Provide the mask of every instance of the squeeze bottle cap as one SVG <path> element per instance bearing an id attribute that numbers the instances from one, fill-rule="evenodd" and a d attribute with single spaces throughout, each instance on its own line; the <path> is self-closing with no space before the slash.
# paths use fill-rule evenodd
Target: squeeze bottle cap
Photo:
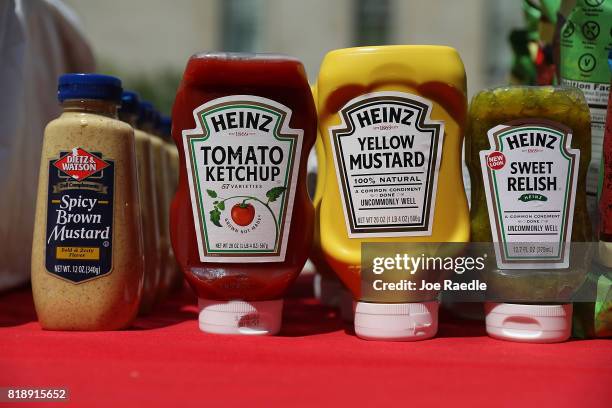
<path id="1" fill-rule="evenodd" d="M 225 334 L 252 335 L 273 335 L 278 333 L 281 326 L 282 316 L 283 300 L 257 301 L 244 301 L 240 300 L 224 301 L 198 299 L 199 313 L 199 328 L 206 333 Z"/>
<path id="2" fill-rule="evenodd" d="M 568 339 L 571 333 L 572 309 L 572 304 L 546 305 L 516 304 L 509 303 L 485 303 L 486 329 L 489 336 L 499 339 L 519 342 L 544 343 L 562 342 Z"/>
<path id="3" fill-rule="evenodd" d="M 410 341 L 428 339 L 436 335 L 438 324 L 438 309 L 439 305 L 437 301 L 432 302 L 391 304 L 360 302 L 356 303 L 354 322 L 355 332 L 358 337 L 369 340 Z"/>

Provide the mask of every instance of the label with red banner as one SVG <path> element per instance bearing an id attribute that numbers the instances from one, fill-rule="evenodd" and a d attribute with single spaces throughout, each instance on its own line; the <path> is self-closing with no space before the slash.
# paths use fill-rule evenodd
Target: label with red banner
<path id="1" fill-rule="evenodd" d="M 53 164 L 54 166 L 70 177 L 76 180 L 83 180 L 109 166 L 109 163 L 90 153 L 81 148 L 74 148 L 71 153 L 63 156 Z"/>
<path id="2" fill-rule="evenodd" d="M 61 152 L 58 157 L 49 161 L 49 171 L 45 261 L 47 272 L 73 283 L 81 283 L 110 273 L 112 269 L 112 250 L 114 179 L 114 161 L 103 158 L 101 153 L 88 151 L 76 146 L 71 151 Z"/>

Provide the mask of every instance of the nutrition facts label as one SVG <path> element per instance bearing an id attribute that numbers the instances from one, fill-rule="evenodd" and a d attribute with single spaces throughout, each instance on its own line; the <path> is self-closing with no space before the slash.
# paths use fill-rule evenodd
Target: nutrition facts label
<path id="1" fill-rule="evenodd" d="M 353 99 L 339 111 L 344 123 L 339 127 L 330 129 L 331 144 L 335 151 L 334 155 L 337 175 L 339 181 L 348 231 L 350 237 L 378 237 L 431 235 L 431 229 L 443 135 L 443 123 L 430 120 L 431 102 L 417 96 L 398 92 L 380 92 L 369 94 Z"/>
<path id="2" fill-rule="evenodd" d="M 610 88 L 610 73 L 608 65 L 608 54 L 611 48 L 612 22 L 610 15 L 612 11 L 612 2 L 601 0 L 586 0 L 577 2 L 568 15 L 559 35 L 560 59 L 559 67 L 560 75 L 560 81 L 562 85 L 575 87 L 581 90 L 589 106 L 591 117 L 592 142 L 591 159 L 587 176 L 588 207 L 593 210 L 592 215 L 596 214 L 596 207 L 595 196 L 597 192 L 602 153 L 602 147 L 608 99 Z"/>
<path id="3" fill-rule="evenodd" d="M 593 195 L 597 192 L 602 152 L 603 140 L 605 129 L 605 125 L 607 110 L 607 105 L 610 88 L 608 84 L 562 79 L 562 85 L 571 86 L 581 89 L 589 106 L 591 117 L 591 141 L 592 139 L 591 161 L 587 176 L 587 192 Z"/>

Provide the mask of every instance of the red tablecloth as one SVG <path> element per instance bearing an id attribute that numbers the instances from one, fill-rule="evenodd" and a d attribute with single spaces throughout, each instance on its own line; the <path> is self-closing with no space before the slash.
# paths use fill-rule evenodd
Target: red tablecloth
<path id="1" fill-rule="evenodd" d="M 71 400 L 58 406 L 99 407 L 278 406 L 433 406 L 549 406 L 612 407 L 612 340 L 571 341 L 563 344 L 534 345 L 497 341 L 486 336 L 481 323 L 443 318 L 437 338 L 415 343 L 371 342 L 356 338 L 348 325 L 343 324 L 332 309 L 323 307 L 309 296 L 309 281 L 301 279 L 286 301 L 282 333 L 275 337 L 242 337 L 207 335 L 198 331 L 195 301 L 188 291 L 173 299 L 151 316 L 137 320 L 134 329 L 120 332 L 83 333 L 42 331 L 36 320 L 29 288 L 0 295 L 0 387 L 19 386 L 68 387 Z M 53 405 L 46 403 L 19 403 L 17 407 Z"/>

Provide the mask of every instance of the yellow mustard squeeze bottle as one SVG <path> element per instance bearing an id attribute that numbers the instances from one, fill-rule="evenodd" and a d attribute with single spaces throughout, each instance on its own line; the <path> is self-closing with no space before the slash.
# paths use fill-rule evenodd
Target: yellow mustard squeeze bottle
<path id="1" fill-rule="evenodd" d="M 355 309 L 355 331 L 359 337 L 367 339 L 411 340 L 430 338 L 436 334 L 438 304 L 436 298 L 411 298 L 408 293 L 404 303 L 380 303 L 378 299 L 364 299 L 361 295 L 361 244 L 365 242 L 467 242 L 469 238 L 469 211 L 462 178 L 461 153 L 466 112 L 466 81 L 463 63 L 455 49 L 443 46 L 381 46 L 343 49 L 332 51 L 324 58 L 318 79 L 319 126 L 325 145 L 327 173 L 320 213 L 321 245 L 327 261 L 358 302 Z"/>
<path id="2" fill-rule="evenodd" d="M 48 124 L 45 131 L 41 160 L 32 254 L 32 291 L 37 314 L 42 328 L 50 330 L 113 330 L 127 327 L 135 317 L 138 310 L 143 285 L 143 249 L 137 179 L 134 134 L 131 126 L 117 119 L 117 107 L 120 102 L 122 90 L 120 80 L 114 77 L 96 74 L 68 74 L 60 76 L 58 98 L 64 108 L 61 116 Z"/>

